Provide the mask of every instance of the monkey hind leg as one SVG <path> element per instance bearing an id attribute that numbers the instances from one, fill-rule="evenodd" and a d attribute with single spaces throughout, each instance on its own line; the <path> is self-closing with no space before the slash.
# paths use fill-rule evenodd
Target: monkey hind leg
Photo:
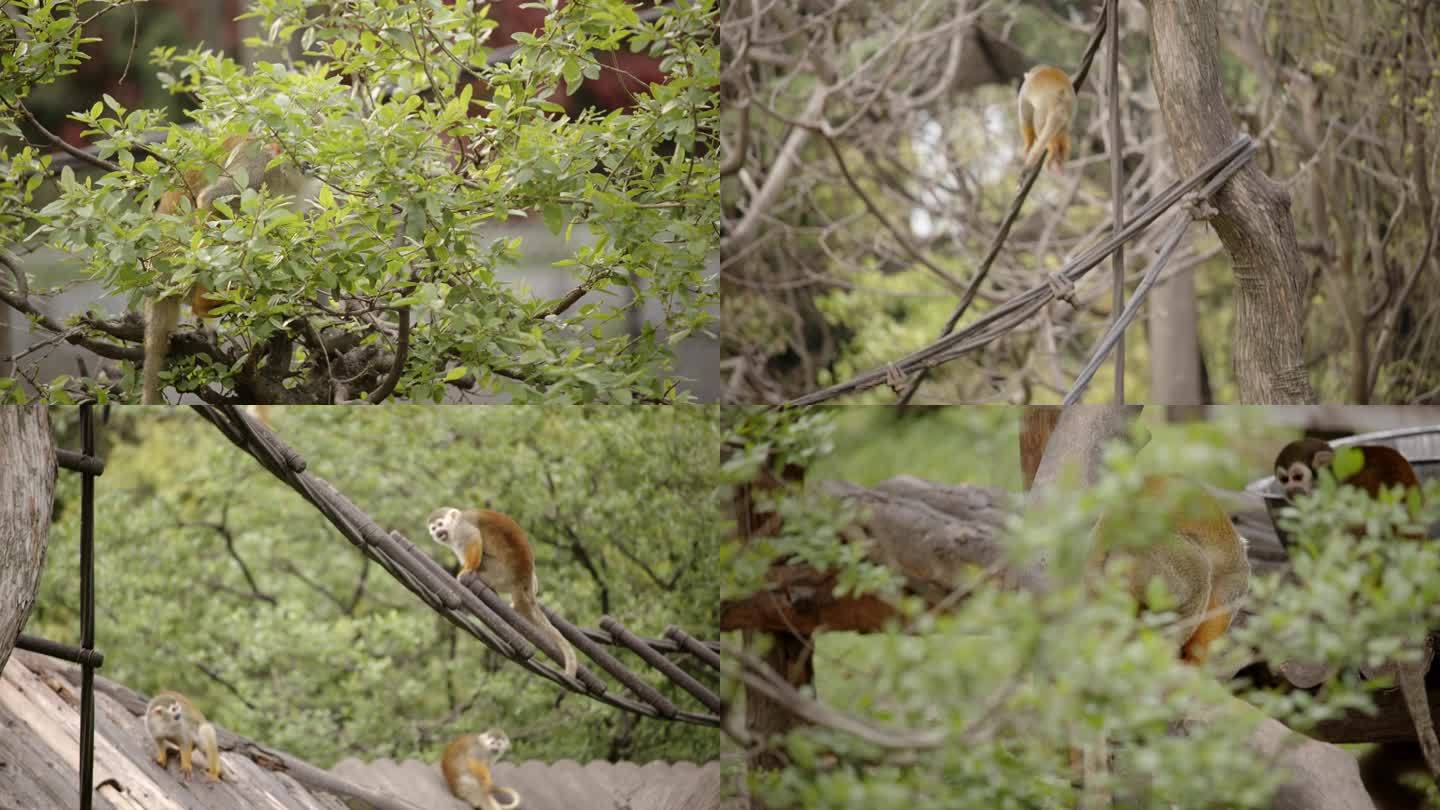
<path id="1" fill-rule="evenodd" d="M 476 810 L 489 810 L 493 806 L 485 788 L 471 778 L 456 786 L 455 795 Z"/>
<path id="2" fill-rule="evenodd" d="M 1182 649 L 1182 659 L 1190 663 L 1202 664 L 1206 659 L 1210 645 L 1227 631 L 1248 592 L 1249 565 L 1244 555 L 1244 544 L 1241 540 L 1236 559 L 1211 569 L 1213 573 L 1203 618 Z"/>
<path id="3" fill-rule="evenodd" d="M 1181 655 L 1182 660 L 1193 665 L 1201 665 L 1207 660 L 1209 645 L 1225 633 L 1231 621 L 1230 609 L 1218 599 L 1218 595 L 1212 591 L 1211 598 L 1208 600 L 1204 618 L 1182 646 Z"/>
<path id="4" fill-rule="evenodd" d="M 213 724 L 207 722 L 199 726 L 198 734 L 207 758 L 207 777 L 212 781 L 221 781 L 221 773 L 217 735 Z"/>
<path id="5" fill-rule="evenodd" d="M 171 336 L 179 322 L 180 298 L 172 297 L 146 299 L 145 317 L 142 403 L 147 404 L 162 404 L 160 377 L 165 361 Z"/>
<path id="6" fill-rule="evenodd" d="M 1033 120 L 1033 109 L 1024 99 L 1023 95 L 1018 98 L 1017 116 L 1022 138 L 1022 146 L 1021 155 L 1027 157 L 1036 138 L 1036 132 Z"/>
<path id="7" fill-rule="evenodd" d="M 1048 158 L 1048 167 L 1053 173 L 1064 174 L 1064 165 L 1068 159 L 1070 148 L 1070 141 L 1068 133 L 1062 131 L 1052 140 Z"/>

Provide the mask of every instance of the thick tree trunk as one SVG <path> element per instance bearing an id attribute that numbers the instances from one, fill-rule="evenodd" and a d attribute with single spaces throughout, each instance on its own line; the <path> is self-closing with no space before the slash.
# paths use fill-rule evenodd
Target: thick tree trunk
<path id="1" fill-rule="evenodd" d="M 17 636 L 28 617 L 36 597 L 47 544 L 57 467 L 47 410 L 38 406 L 0 406 L 0 670 L 4 670 Z"/>
<path id="2" fill-rule="evenodd" d="M 1287 193 L 1271 182 L 1253 161 L 1235 175 L 1213 198 L 1219 214 L 1210 220 L 1232 259 L 1235 287 L 1234 363 L 1242 404 L 1313 403 L 1315 399 L 1303 361 L 1302 347 L 1305 281 Z M 1237 133 L 1221 89 L 1216 0 L 1148 0 L 1151 24 L 1151 72 L 1179 175 L 1187 175 L 1232 143 Z"/>

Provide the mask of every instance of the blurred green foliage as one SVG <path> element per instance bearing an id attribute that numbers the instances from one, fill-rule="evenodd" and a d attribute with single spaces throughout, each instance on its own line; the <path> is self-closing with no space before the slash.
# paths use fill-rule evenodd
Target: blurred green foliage
<path id="1" fill-rule="evenodd" d="M 1318 496 L 1300 501 L 1289 518 L 1300 543 L 1291 553 L 1293 577 L 1253 574 L 1246 619 L 1219 642 L 1206 669 L 1184 666 L 1175 656 L 1173 613 L 1155 610 L 1141 614 L 1125 588 L 1099 577 L 1088 565 L 1090 528 L 1102 513 L 1124 544 L 1152 542 L 1168 533 L 1166 511 L 1138 495 L 1145 474 L 1160 471 L 1231 488 L 1267 474 L 1273 455 L 1294 434 L 1266 422 L 1263 409 L 1226 408 L 1207 423 L 1164 425 L 1163 409 L 1151 408 L 1140 421 L 1149 441 L 1140 453 L 1119 445 L 1105 452 L 1105 474 L 1095 486 L 1059 498 L 1047 509 L 1016 515 L 1003 546 L 1016 562 L 1044 557 L 1053 587 L 1045 592 L 1005 590 L 977 576 L 953 584 L 966 597 L 946 613 L 931 613 L 915 599 L 899 600 L 904 618 L 896 633 L 816 635 L 814 697 L 830 710 L 878 729 L 944 732 L 939 747 L 886 747 L 822 723 L 765 742 L 789 762 L 779 771 L 752 775 L 751 787 L 771 808 L 896 807 L 928 809 L 1074 807 L 1080 799 L 1069 757 L 1072 746 L 1106 739 L 1115 765 L 1101 780 L 1119 807 L 1171 808 L 1266 807 L 1285 772 L 1254 752 L 1246 740 L 1267 715 L 1302 733 L 1322 720 L 1373 706 L 1372 691 L 1392 684 L 1387 678 L 1362 679 L 1358 669 L 1414 653 L 1411 643 L 1440 618 L 1440 552 L 1435 543 L 1396 542 L 1397 531 L 1440 519 L 1440 483 L 1429 483 L 1423 505 L 1417 497 L 1372 500 L 1324 475 Z M 892 410 L 854 408 L 766 422 L 774 437 L 765 441 L 752 415 L 730 425 L 734 447 L 726 479 L 742 482 L 765 446 L 813 449 L 810 481 L 837 476 L 869 484 L 902 472 L 941 481 L 1018 487 L 1015 409 L 970 407 L 899 416 Z M 834 544 L 845 526 L 832 504 L 807 494 L 780 491 L 766 500 L 783 514 L 815 513 L 800 528 L 752 545 L 769 558 L 795 552 L 814 559 L 824 531 Z M 1328 665 L 1339 673 L 1320 693 L 1266 690 L 1226 677 L 1248 660 L 1277 664 L 1293 657 Z M 752 593 L 762 563 L 733 548 L 738 580 L 727 583 L 726 594 Z M 832 551 L 827 562 L 861 572 L 875 564 L 852 552 Z M 744 694 L 727 681 L 726 694 L 739 702 Z M 1349 536 L 1352 525 L 1366 528 L 1364 541 Z M 893 591 L 893 580 L 868 589 Z M 1173 731 L 1183 717 L 1185 736 Z"/>
<path id="2" fill-rule="evenodd" d="M 192 412 L 116 408 L 105 431 L 107 468 L 97 487 L 97 646 L 107 654 L 104 675 L 148 694 L 166 687 L 187 692 L 218 724 L 326 766 L 343 757 L 436 757 L 450 735 L 499 725 L 515 739 L 514 759 L 711 760 L 717 755 L 718 734 L 711 728 L 639 718 L 560 690 L 503 659 L 445 622 L 342 538 L 317 511 Z M 493 507 L 511 515 L 528 531 L 537 554 L 541 601 L 578 625 L 595 627 L 601 615 L 611 615 L 641 635 L 657 637 L 672 623 L 702 638 L 713 637 L 718 536 L 717 415 L 714 408 L 502 407 L 410 407 L 383 409 L 273 408 L 273 427 L 326 479 L 385 528 L 398 531 L 453 571 L 454 556 L 427 536 L 423 520 L 434 506 Z M 65 641 L 78 637 L 79 476 L 62 474 L 42 591 L 27 631 Z M 696 704 L 631 654 L 611 651 L 682 707 Z M 57 420 L 73 423 L 73 413 L 56 410 Z M 686 667 L 714 686 L 713 674 Z"/>

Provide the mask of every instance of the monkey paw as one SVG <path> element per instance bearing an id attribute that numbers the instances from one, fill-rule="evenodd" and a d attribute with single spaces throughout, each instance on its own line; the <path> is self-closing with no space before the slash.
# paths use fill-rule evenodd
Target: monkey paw
<path id="1" fill-rule="evenodd" d="M 1046 281 L 1056 299 L 1064 301 L 1073 308 L 1078 308 L 1075 298 L 1075 292 L 1076 288 L 1074 282 L 1061 273 L 1046 274 Z"/>

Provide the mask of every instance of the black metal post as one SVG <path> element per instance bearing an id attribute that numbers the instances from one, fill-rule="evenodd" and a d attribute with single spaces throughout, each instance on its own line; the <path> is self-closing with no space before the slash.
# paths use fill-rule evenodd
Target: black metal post
<path id="1" fill-rule="evenodd" d="M 81 647 L 86 650 L 94 649 L 94 584 L 93 571 L 94 509 L 94 471 L 86 470 L 82 474 L 81 557 Z M 80 810 L 91 810 L 93 789 L 94 719 L 94 663 L 87 660 L 81 664 L 82 674 L 80 732 Z M 89 458 L 95 458 L 93 403 L 81 404 L 83 454 Z"/>

